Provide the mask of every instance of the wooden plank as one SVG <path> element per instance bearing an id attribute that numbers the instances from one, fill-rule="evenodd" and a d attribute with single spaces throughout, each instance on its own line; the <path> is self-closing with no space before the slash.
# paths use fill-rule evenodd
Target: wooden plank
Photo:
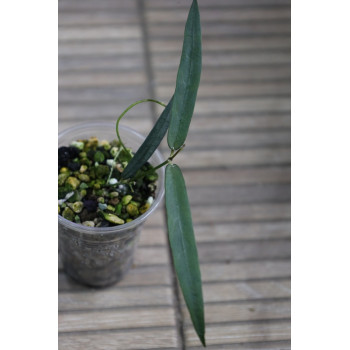
<path id="1" fill-rule="evenodd" d="M 233 111 L 237 113 L 242 112 L 265 111 L 282 112 L 290 110 L 290 97 L 281 98 L 268 97 L 266 98 L 237 99 L 233 100 L 223 100 L 215 99 L 217 100 L 208 101 L 208 99 L 204 101 L 199 100 L 196 104 L 195 113 L 209 114 L 214 115 L 222 113 L 229 113 Z"/>
<path id="2" fill-rule="evenodd" d="M 290 64 L 290 52 L 247 52 L 224 52 L 221 51 L 217 52 L 211 52 L 204 54 L 202 60 L 203 70 L 213 67 L 229 67 L 243 65 L 249 65 L 280 64 Z M 170 54 L 163 53 L 161 54 L 154 54 L 153 61 L 154 70 L 169 70 L 176 69 L 179 64 L 179 58 L 174 53 Z M 107 66 L 111 68 L 109 61 Z"/>
<path id="3" fill-rule="evenodd" d="M 176 159 L 176 163 L 183 168 L 194 168 L 198 167 L 207 168 L 231 166 L 273 165 L 290 163 L 290 148 L 283 146 L 278 148 L 247 149 L 237 150 L 208 150 L 194 151 L 188 150 L 178 155 Z"/>
<path id="4" fill-rule="evenodd" d="M 290 237 L 291 233 L 291 228 L 289 220 L 284 222 L 270 222 L 248 223 L 231 223 L 223 224 L 218 222 L 214 222 L 206 225 L 196 224 L 194 228 L 197 244 L 210 242 L 214 243 L 225 242 L 243 241 L 252 240 L 266 240 L 268 243 L 270 239 L 284 239 Z"/>
<path id="5" fill-rule="evenodd" d="M 263 40 L 252 37 L 242 38 L 235 38 L 234 40 L 231 38 L 217 38 L 219 37 L 212 38 L 204 38 L 202 44 L 206 53 L 222 51 L 247 51 L 251 50 L 256 52 L 260 50 L 262 51 L 277 50 L 289 50 L 291 46 L 291 42 L 290 38 L 281 38 L 277 37 L 265 38 Z M 168 53 L 172 52 L 175 54 L 181 52 L 183 38 L 172 38 L 170 39 L 151 39 L 149 44 L 151 53 Z"/>
<path id="6" fill-rule="evenodd" d="M 212 22 L 217 22 L 220 18 L 220 22 L 225 21 L 232 21 L 236 22 L 249 21 L 269 21 L 279 19 L 290 19 L 290 7 L 277 7 L 275 8 L 243 8 L 229 9 L 225 8 L 209 9 L 205 8 L 201 9 L 201 20 L 202 26 Z M 73 27 L 78 26 L 91 26 L 125 24 L 129 24 L 138 23 L 139 19 L 137 13 L 128 9 L 118 9 L 118 11 L 78 12 L 66 12 L 58 17 L 58 27 L 69 26 Z M 154 9 L 146 12 L 146 21 L 153 24 L 166 23 L 177 23 L 180 27 L 184 26 L 188 13 L 188 9 L 184 8 L 171 8 L 166 10 L 162 9 Z M 86 7 L 80 10 L 86 10 Z"/>
<path id="7" fill-rule="evenodd" d="M 239 344 L 257 342 L 279 341 L 284 340 L 290 340 L 291 332 L 290 321 L 275 321 L 277 322 L 259 323 L 220 325 L 208 325 L 206 328 L 206 340 L 208 345 L 223 344 Z M 192 327 L 187 327 L 185 330 L 186 342 L 187 346 L 200 346 L 200 343 Z M 244 348 L 249 350 L 249 343 L 248 346 Z M 230 349 L 235 349 L 234 347 L 230 347 Z M 265 349 L 259 347 L 256 349 Z M 269 347 L 266 349 L 274 349 Z"/>
<path id="8" fill-rule="evenodd" d="M 208 131 L 217 132 L 240 131 L 266 129 L 272 129 L 289 128 L 291 124 L 291 120 L 289 112 L 284 112 L 268 115 L 270 113 L 263 111 L 258 111 L 255 113 L 261 115 L 239 115 L 226 114 L 228 115 L 220 115 L 219 113 L 213 112 L 206 114 L 204 107 L 200 114 L 195 114 L 191 122 L 190 132 L 194 131 L 197 132 L 210 132 Z M 288 106 L 283 107 L 287 110 Z"/>
<path id="9" fill-rule="evenodd" d="M 170 287 L 159 286 L 155 287 L 129 288 L 113 288 L 80 292 L 60 292 L 58 295 L 58 311 L 87 310 L 107 309 L 121 307 L 128 307 L 132 308 L 140 306 L 172 306 L 172 291 Z"/>
<path id="10" fill-rule="evenodd" d="M 290 97 L 281 97 L 277 98 L 271 97 L 260 98 L 241 98 L 230 100 L 211 99 L 201 100 L 197 100 L 194 112 L 194 116 L 193 121 L 199 118 L 195 118 L 197 114 L 208 115 L 213 117 L 224 113 L 229 114 L 234 111 L 236 114 L 241 113 L 256 112 L 254 113 L 261 112 L 259 113 L 268 112 L 275 113 L 282 112 L 286 112 L 290 111 Z M 161 112 L 161 108 L 157 108 L 160 112 Z"/>
<path id="11" fill-rule="evenodd" d="M 121 39 L 133 39 L 138 38 L 139 40 L 142 36 L 141 31 L 138 25 L 127 24 L 129 25 L 121 25 L 90 27 L 89 26 L 83 27 L 60 27 L 58 31 L 58 40 L 61 42 L 76 41 L 93 40 L 114 39 L 112 40 Z"/>
<path id="12" fill-rule="evenodd" d="M 58 53 L 60 57 L 69 57 L 77 55 L 81 56 L 84 55 L 95 55 L 98 53 L 99 56 L 108 55 L 142 55 L 143 51 L 142 47 L 142 43 L 140 39 L 131 39 L 127 40 L 113 40 L 110 42 L 106 42 L 99 40 L 95 41 L 69 42 L 60 42 L 58 46 Z"/>
<path id="13" fill-rule="evenodd" d="M 277 98 L 279 96 L 287 96 L 290 92 L 290 82 L 278 82 L 236 83 L 217 85 L 202 85 L 199 90 L 199 99 L 218 97 L 218 98 L 257 97 L 262 97 L 273 96 Z M 95 86 L 79 87 L 79 89 L 75 87 L 60 87 L 58 93 L 59 101 L 66 102 L 87 102 L 102 101 L 112 103 L 115 99 L 119 100 L 127 98 L 136 100 L 140 98 L 138 96 L 144 97 L 149 95 L 146 86 L 109 86 L 105 87 L 99 86 Z M 161 101 L 169 101 L 174 91 L 174 86 L 168 86 L 159 85 L 156 90 L 156 94 Z"/>
<path id="14" fill-rule="evenodd" d="M 212 284 L 203 284 L 203 293 L 206 306 L 210 303 L 233 302 L 237 302 L 249 300 L 255 300 L 259 301 L 265 299 L 290 298 L 291 294 L 291 284 L 289 280 L 283 280 L 281 281 L 236 282 L 227 283 L 227 282 Z"/>
<path id="15" fill-rule="evenodd" d="M 290 201 L 291 194 L 290 185 L 288 184 L 266 184 L 264 185 L 258 184 L 253 185 L 235 186 L 227 186 L 227 185 L 211 187 L 206 186 L 194 187 L 189 187 L 187 190 L 191 206 L 209 204 L 211 205 L 217 204 L 221 205 L 225 205 L 266 202 L 285 202 Z"/>
<path id="16" fill-rule="evenodd" d="M 100 57 L 114 54 L 125 55 L 142 55 L 142 41 L 138 38 L 136 39 L 130 39 L 126 40 L 122 39 L 105 39 L 77 41 L 59 41 L 58 52 L 60 56 L 89 55 L 96 56 L 97 52 Z M 242 53 L 249 54 L 247 53 L 268 52 L 285 52 L 290 50 L 290 39 L 286 38 L 267 38 L 263 40 L 252 37 L 248 38 L 225 39 L 217 40 L 210 38 L 203 39 L 203 46 L 205 45 L 206 53 L 217 53 L 218 51 Z M 152 39 L 150 43 L 150 49 L 153 54 L 163 54 L 167 53 L 180 54 L 182 47 L 182 38 L 173 38 L 171 39 Z"/>
<path id="17" fill-rule="evenodd" d="M 166 224 L 164 212 L 161 209 L 163 204 L 162 203 L 161 208 L 158 209 L 147 218 L 147 225 L 152 226 L 158 226 L 165 227 Z M 164 201 L 163 202 L 164 204 Z"/>
<path id="18" fill-rule="evenodd" d="M 290 0 L 235 0 L 216 0 L 214 5 L 213 0 L 201 0 L 200 7 L 201 5 L 201 9 L 210 8 L 214 8 L 216 9 L 221 7 L 225 8 L 229 7 L 236 8 L 255 7 L 260 9 L 260 8 L 276 6 L 277 7 L 290 5 Z M 188 1 L 184 0 L 170 1 L 170 2 L 162 0 L 147 0 L 145 3 L 147 9 L 172 8 L 178 9 L 183 7 L 188 8 Z"/>
<path id="19" fill-rule="evenodd" d="M 93 55 L 69 56 L 60 56 L 58 61 L 58 65 L 59 73 L 64 72 L 72 72 L 85 71 L 96 70 L 94 71 L 113 69 L 117 71 L 129 70 L 128 71 L 142 70 L 144 62 L 142 55 L 120 55 L 116 54 L 107 56 L 101 55 L 91 56 Z"/>
<path id="20" fill-rule="evenodd" d="M 86 109 L 90 106 L 96 106 L 100 111 L 103 110 L 103 103 L 115 105 L 123 111 L 131 104 L 148 96 L 148 94 L 145 89 L 140 89 L 136 88 L 134 92 L 132 92 L 133 88 L 129 89 L 121 90 L 121 93 L 113 98 L 109 98 L 107 93 L 104 95 L 100 94 L 91 98 L 88 97 L 90 93 L 85 91 L 79 88 L 79 91 L 75 91 L 70 94 L 66 91 L 63 92 L 59 90 L 59 96 L 58 105 L 59 107 L 68 108 L 72 106 L 75 108 L 81 106 L 85 106 Z M 133 117 L 141 117 L 141 111 L 133 115 Z M 116 120 L 118 116 L 115 112 L 115 114 Z M 112 105 L 107 108 L 111 109 Z"/>
<path id="21" fill-rule="evenodd" d="M 291 233 L 291 229 L 289 220 L 284 222 L 270 222 L 248 223 L 220 223 L 214 222 L 206 225 L 196 224 L 195 229 L 196 239 L 197 243 L 220 242 L 228 242 L 254 240 L 284 239 L 290 237 Z M 167 244 L 167 236 L 166 227 L 156 227 L 155 226 L 151 228 L 144 227 L 140 236 L 139 247 L 163 246 Z"/>
<path id="22" fill-rule="evenodd" d="M 135 266 L 130 269 L 128 273 L 123 280 L 118 283 L 117 287 L 124 287 L 137 286 L 144 285 L 142 286 L 159 285 L 171 285 L 171 277 L 172 279 L 170 268 L 168 265 L 162 265 L 160 266 L 141 266 L 137 268 Z"/>
<path id="23" fill-rule="evenodd" d="M 155 308 L 151 308 L 115 309 L 111 309 L 103 311 L 71 312 L 60 313 L 58 316 L 58 332 L 77 332 L 118 329 L 126 329 L 154 327 L 175 327 L 175 318 L 174 309 L 170 307 L 159 307 Z"/>
<path id="24" fill-rule="evenodd" d="M 215 345 L 211 346 L 211 345 L 207 346 L 207 350 L 264 350 L 291 350 L 291 340 L 278 340 L 276 341 L 269 341 L 257 342 L 226 344 Z M 198 347 L 187 347 L 186 350 L 193 350 L 198 349 Z"/>
<path id="25" fill-rule="evenodd" d="M 230 145 L 235 146 L 244 135 L 240 138 L 236 138 L 234 133 L 255 132 L 261 132 L 262 135 L 267 132 L 276 132 L 282 129 L 289 129 L 291 124 L 290 112 L 273 113 L 265 112 L 249 112 L 246 114 L 231 115 L 221 114 L 217 114 L 212 119 L 209 115 L 201 114 L 196 114 L 193 118 L 188 136 L 188 140 L 191 146 L 191 139 L 197 140 L 201 138 L 205 142 L 207 135 L 209 140 L 213 140 L 210 149 L 218 148 L 222 145 Z M 128 123 L 135 120 L 134 129 L 139 130 L 137 123 L 138 119 L 142 127 L 141 112 L 136 107 L 134 111 L 130 111 L 127 117 L 123 119 L 122 123 Z M 168 147 L 165 137 L 161 146 L 168 154 Z M 125 109 L 125 102 L 121 102 L 118 106 L 119 110 Z M 262 136 L 256 138 L 256 142 L 263 138 L 267 144 L 266 137 Z M 232 140 L 228 140 L 229 138 L 228 133 L 232 133 Z M 156 115 L 160 116 L 160 110 L 157 109 Z M 114 121 L 116 116 L 108 118 Z M 253 146 L 255 141 L 250 141 Z M 215 141 L 219 143 L 215 147 Z M 187 153 L 187 149 L 182 154 Z M 219 142 L 222 137 L 222 143 Z M 209 136 L 210 133 L 214 136 Z M 253 134 L 250 135 L 254 138 Z M 246 141 L 248 146 L 248 141 Z"/>
<path id="26" fill-rule="evenodd" d="M 146 86 L 146 77 L 145 72 L 141 71 L 135 72 L 130 72 L 116 71 L 112 73 L 99 72 L 93 71 L 87 72 L 70 72 L 68 73 L 60 72 L 58 76 L 58 86 L 61 87 L 95 87 L 93 88 L 104 86 L 120 87 L 137 86 L 142 85 Z"/>
<path id="27" fill-rule="evenodd" d="M 214 206 L 206 205 L 197 205 L 191 207 L 192 217 L 194 224 L 198 223 L 203 224 L 221 223 L 228 222 L 232 223 L 239 222 L 250 222 L 259 221 L 290 220 L 290 203 L 257 203 L 255 204 L 251 204 L 233 205 L 229 206 L 225 205 L 212 205 Z M 158 210 L 148 218 L 148 223 L 152 226 L 165 226 L 165 217 Z"/>
<path id="28" fill-rule="evenodd" d="M 109 117 L 110 118 L 103 117 L 103 113 L 102 110 L 99 119 L 92 117 L 86 117 L 81 116 L 77 117 L 70 117 L 64 114 L 59 114 L 58 125 L 58 133 L 70 127 L 75 126 L 80 123 L 91 122 L 96 122 L 96 120 L 103 122 L 116 122 L 117 118 L 116 114 L 113 118 Z M 135 130 L 144 135 L 146 135 L 152 129 L 153 123 L 150 119 L 146 119 L 142 120 L 135 118 L 130 118 L 125 118 L 122 124 Z"/>
<path id="29" fill-rule="evenodd" d="M 118 11 L 80 12 L 68 12 L 64 13 L 60 12 L 58 18 L 58 24 L 59 28 L 65 26 L 84 26 L 109 25 L 123 24 L 125 25 L 137 23 L 139 22 L 139 18 L 136 11 L 131 11 L 127 9 L 122 10 L 118 8 Z M 81 9 L 83 10 L 87 8 Z"/>
<path id="30" fill-rule="evenodd" d="M 222 23 L 221 22 L 215 23 L 209 23 L 202 27 L 202 34 L 203 38 L 222 36 L 220 37 L 231 37 L 236 36 L 240 37 L 251 36 L 283 36 L 290 37 L 290 22 L 285 20 L 281 21 L 267 22 L 257 22 L 252 25 L 251 23 L 236 23 L 232 22 Z M 148 26 L 150 38 L 166 38 L 183 37 L 183 26 L 171 24 L 163 25 L 151 24 Z"/>
<path id="31" fill-rule="evenodd" d="M 136 1 L 124 0 L 118 0 L 117 2 L 112 0 L 97 0 L 99 1 L 93 0 L 76 1 L 66 0 L 59 0 L 58 5 L 58 9 L 60 14 L 64 16 L 66 12 L 72 12 L 91 11 L 96 12 L 96 11 L 100 12 L 102 11 L 111 12 L 111 10 L 114 10 L 113 12 L 117 12 L 115 10 L 132 10 L 136 11 Z"/>
<path id="32" fill-rule="evenodd" d="M 200 11 L 201 21 L 202 27 L 212 22 L 218 23 L 218 19 L 220 19 L 220 23 L 224 21 L 233 22 L 235 23 L 245 21 L 256 21 L 256 20 L 269 22 L 278 19 L 284 19 L 289 20 L 291 16 L 290 7 L 262 8 L 241 8 L 237 9 L 226 8 L 208 9 L 204 7 Z M 146 16 L 146 20 L 150 23 L 154 24 L 163 23 L 170 24 L 177 23 L 180 27 L 184 25 L 189 11 L 184 8 L 177 8 L 175 9 L 170 9 L 166 10 L 162 9 L 152 9 L 152 11 L 147 11 Z M 202 4 L 199 5 L 201 8 Z"/>
<path id="33" fill-rule="evenodd" d="M 161 349 L 165 350 L 175 348 L 173 349 L 178 349 L 177 335 L 175 327 L 171 328 L 163 329 L 154 329 L 150 330 L 146 329 L 123 331 L 124 332 L 114 331 L 106 331 L 99 333 L 70 334 L 59 335 L 58 340 L 59 350 L 95 350 L 118 349 L 128 350 L 147 349 Z"/>
<path id="34" fill-rule="evenodd" d="M 239 261 L 262 260 L 286 259 L 290 258 L 291 250 L 290 239 L 285 240 L 264 240 L 260 241 L 231 243 L 225 242 L 221 244 L 217 243 L 203 244 L 198 245 L 198 252 L 200 263 L 226 262 Z"/>
<path id="35" fill-rule="evenodd" d="M 58 96 L 59 104 L 72 103 L 79 103 L 84 104 L 85 102 L 90 104 L 94 101 L 99 102 L 113 102 L 117 101 L 119 105 L 124 101 L 136 101 L 143 98 L 149 94 L 145 85 L 140 85 L 138 86 L 123 86 L 102 88 L 100 87 L 82 87 L 76 88 L 59 87 L 58 92 Z"/>
<path id="36" fill-rule="evenodd" d="M 289 278 L 291 266 L 290 261 L 280 260 L 273 261 L 249 261 L 217 263 L 201 263 L 201 271 L 203 283 L 222 283 L 226 281 L 239 280 L 251 280 L 284 278 Z M 138 268 L 131 268 L 123 280 L 110 288 L 136 287 L 157 285 L 171 285 L 171 276 L 167 266 L 146 266 Z M 66 276 L 63 272 L 58 273 L 59 281 L 59 291 L 72 291 L 77 290 L 84 291 L 91 291 L 91 287 L 86 287 L 75 282 Z"/>
<path id="37" fill-rule="evenodd" d="M 283 220 L 290 220 L 290 203 L 258 203 L 256 204 L 251 204 L 233 205 L 229 206 L 225 205 L 197 205 L 191 207 L 192 217 L 194 224 L 200 223 L 201 224 L 206 224 L 210 225 L 214 223 L 221 223 L 228 222 L 233 223 L 242 221 L 247 222 Z M 164 216 L 157 212 L 156 212 L 148 218 L 149 224 L 153 226 L 160 226 L 165 225 Z"/>
<path id="38" fill-rule="evenodd" d="M 225 98 L 229 97 L 232 98 L 243 97 L 272 96 L 276 97 L 281 96 L 285 96 L 290 94 L 290 81 L 276 81 L 274 82 L 263 82 L 231 83 L 227 83 L 218 85 L 212 84 L 201 84 L 198 93 L 198 98 L 214 98 L 212 97 Z M 156 95 L 163 100 L 169 100 L 174 92 L 174 85 L 158 85 L 156 89 Z"/>
<path id="39" fill-rule="evenodd" d="M 158 265 L 168 264 L 169 263 L 169 259 L 167 247 L 163 246 L 164 247 L 153 247 L 141 246 L 143 247 L 138 247 L 135 253 L 134 260 L 134 264 L 135 266 Z"/>
<path id="40" fill-rule="evenodd" d="M 167 244 L 167 239 L 166 234 L 167 236 L 166 228 L 164 227 L 149 227 L 145 226 L 142 230 L 140 235 L 139 246 L 139 247 L 148 246 L 156 246 L 160 245 L 163 246 Z"/>
<path id="41" fill-rule="evenodd" d="M 285 167 L 269 167 L 241 169 L 223 169 L 190 170 L 184 169 L 183 172 L 187 187 L 196 186 L 205 186 L 228 185 L 258 184 L 271 183 L 290 183 L 291 175 L 291 169 L 289 165 Z"/>
<path id="42" fill-rule="evenodd" d="M 97 103 L 89 104 L 60 104 L 58 108 L 58 113 L 62 120 L 67 119 L 85 120 L 92 119 L 98 120 L 105 119 L 103 120 L 110 119 L 116 121 L 119 114 L 123 112 L 131 103 L 136 102 L 130 98 L 129 102 L 126 101 L 122 102 L 116 102 L 112 104 Z M 123 119 L 123 124 L 127 124 L 129 122 L 133 119 L 138 118 L 137 122 L 141 125 L 148 122 L 147 118 L 151 117 L 150 112 L 148 108 L 150 106 L 142 107 L 133 109 L 129 112 L 127 117 Z M 135 129 L 138 130 L 137 126 Z"/>
<path id="43" fill-rule="evenodd" d="M 203 70 L 214 67 L 229 67 L 243 65 L 250 65 L 277 64 L 290 64 L 290 52 L 247 52 L 221 52 L 209 53 L 203 55 Z M 160 70 L 176 69 L 179 64 L 179 59 L 173 54 L 170 55 L 161 53 L 163 54 L 154 54 L 153 62 L 155 69 Z"/>
<path id="44" fill-rule="evenodd" d="M 211 206 L 192 206 L 191 210 L 194 223 L 209 224 L 213 222 L 225 222 L 247 221 L 251 222 L 263 220 L 266 221 L 281 220 L 290 219 L 290 203 L 279 203 L 269 204 L 261 203 L 259 204 L 246 204 L 231 206 L 224 205 L 224 206 L 219 205 Z"/>
<path id="45" fill-rule="evenodd" d="M 199 149 L 217 148 L 230 147 L 234 148 L 255 147 L 273 146 L 290 145 L 291 141 L 291 133 L 289 129 L 284 129 L 280 130 L 257 130 L 253 132 L 249 130 L 247 131 L 241 131 L 237 132 L 230 130 L 226 132 L 221 131 L 219 132 L 215 131 L 202 133 L 195 130 L 191 130 L 186 141 L 186 150 L 194 148 Z"/>
<path id="46" fill-rule="evenodd" d="M 230 82 L 235 81 L 261 81 L 281 79 L 290 79 L 291 73 L 290 69 L 290 64 L 276 65 L 277 64 L 270 65 L 270 64 L 258 66 L 244 64 L 240 66 L 218 66 L 206 67 L 202 70 L 201 79 L 201 85 L 205 83 L 213 84 L 217 82 L 221 83 L 228 81 Z M 155 80 L 157 84 L 170 84 L 176 80 L 177 68 L 169 70 L 161 70 L 154 66 L 154 70 Z"/>
<path id="47" fill-rule="evenodd" d="M 280 301 L 276 302 L 244 302 L 237 304 L 232 303 L 216 304 L 205 304 L 205 315 L 206 323 L 209 324 L 231 322 L 239 322 L 263 320 L 286 319 L 291 317 L 291 308 L 290 301 Z M 190 317 L 185 306 L 182 309 L 186 326 L 191 327 Z"/>
<path id="48" fill-rule="evenodd" d="M 266 279 L 289 278 L 291 273 L 291 265 L 290 261 L 262 261 L 258 262 L 241 262 L 219 263 L 215 263 L 201 264 L 202 283 L 206 283 L 210 282 L 213 283 L 236 280 Z"/>

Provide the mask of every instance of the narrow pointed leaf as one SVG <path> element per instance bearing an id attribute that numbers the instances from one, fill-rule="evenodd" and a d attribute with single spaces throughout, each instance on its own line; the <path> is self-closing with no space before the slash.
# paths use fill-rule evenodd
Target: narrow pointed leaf
<path id="1" fill-rule="evenodd" d="M 183 46 L 181 58 L 177 76 L 176 85 L 172 110 L 172 118 L 170 123 L 167 141 L 170 148 L 175 149 L 179 149 L 183 144 L 187 136 L 189 127 L 193 113 L 200 79 L 202 61 L 201 56 L 201 32 L 199 11 L 197 1 L 194 0 L 190 9 L 185 28 Z"/>
<path id="2" fill-rule="evenodd" d="M 170 164 L 166 166 L 165 177 L 165 188 L 166 202 L 167 220 L 169 239 L 175 268 L 179 283 L 195 329 L 203 345 L 205 346 L 205 327 L 201 277 L 198 259 L 198 255 L 196 245 L 192 223 L 191 213 L 185 183 L 180 168 L 176 165 Z"/>
<path id="3" fill-rule="evenodd" d="M 173 96 L 163 111 L 153 128 L 137 151 L 124 170 L 121 177 L 125 179 L 133 177 L 136 173 L 148 160 L 160 144 L 162 140 L 168 129 L 170 120 L 173 98 Z"/>

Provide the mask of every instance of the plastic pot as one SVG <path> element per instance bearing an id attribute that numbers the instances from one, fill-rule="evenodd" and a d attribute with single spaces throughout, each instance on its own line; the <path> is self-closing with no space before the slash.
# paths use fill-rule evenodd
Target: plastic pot
<path id="1" fill-rule="evenodd" d="M 83 284 L 98 287 L 110 285 L 121 280 L 132 265 L 134 253 L 142 227 L 147 217 L 153 213 L 161 201 L 164 194 L 164 167 L 158 170 L 158 180 L 156 197 L 150 208 L 142 215 L 129 223 L 112 227 L 87 227 L 70 221 L 58 215 L 58 224 L 59 252 L 65 272 L 75 280 Z M 116 138 L 115 124 L 109 123 L 84 123 L 62 131 L 58 136 L 58 146 L 68 146 L 73 140 L 87 139 L 94 135 L 100 140 L 106 140 L 110 141 Z M 136 151 L 144 140 L 144 136 L 125 126 L 120 126 L 119 131 L 124 144 Z M 158 149 L 148 161 L 153 165 L 157 165 L 165 161 Z"/>

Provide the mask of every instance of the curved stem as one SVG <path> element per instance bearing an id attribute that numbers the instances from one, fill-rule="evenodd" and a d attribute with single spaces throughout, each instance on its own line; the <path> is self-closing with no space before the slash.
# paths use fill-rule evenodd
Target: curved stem
<path id="1" fill-rule="evenodd" d="M 168 164 L 176 157 L 178 153 L 180 153 L 185 146 L 185 144 L 183 144 L 174 154 L 174 151 L 172 150 L 170 155 L 165 161 L 151 169 L 139 175 L 132 179 L 133 181 L 138 179 L 149 174 L 154 172 L 156 170 Z"/>
<path id="2" fill-rule="evenodd" d="M 174 154 L 174 150 L 172 150 L 171 154 L 168 159 L 168 161 L 172 161 L 176 156 L 179 152 L 180 153 L 185 146 L 185 144 L 183 144 Z"/>
<path id="3" fill-rule="evenodd" d="M 119 122 L 130 109 L 139 104 L 145 102 L 153 102 L 158 104 L 164 107 L 166 107 L 167 106 L 163 103 L 157 100 L 153 99 L 142 99 L 144 100 L 140 100 L 132 104 L 124 110 L 122 114 L 118 117 L 116 124 L 116 130 L 117 136 L 121 146 L 123 147 L 126 152 L 126 148 L 124 144 L 121 139 L 119 132 Z"/>

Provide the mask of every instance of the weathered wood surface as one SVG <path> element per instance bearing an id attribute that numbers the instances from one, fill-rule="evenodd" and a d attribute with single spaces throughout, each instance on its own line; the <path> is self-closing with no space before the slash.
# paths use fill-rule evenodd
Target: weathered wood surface
<path id="1" fill-rule="evenodd" d="M 203 68 L 197 103 L 185 149 L 175 161 L 183 170 L 188 189 L 201 267 L 207 327 L 206 334 L 208 349 L 271 349 L 290 349 L 290 297 L 291 293 L 290 234 L 290 126 L 290 0 L 200 0 L 203 41 Z M 58 49 L 59 56 L 58 89 L 59 131 L 86 120 L 115 121 L 117 116 L 131 103 L 139 99 L 151 97 L 166 101 L 172 96 L 182 45 L 182 36 L 190 0 L 165 1 L 161 0 L 58 0 Z M 196 349 L 201 348 L 190 322 L 188 314 L 175 283 L 166 234 L 165 214 L 162 206 L 149 218 L 142 232 L 132 268 L 119 284 L 103 289 L 88 288 L 75 282 L 65 275 L 60 259 L 58 276 L 59 350 L 164 349 Z M 145 134 L 150 130 L 161 108 L 146 103 L 130 111 L 123 123 Z M 165 140 L 161 148 L 167 154 Z"/>
<path id="2" fill-rule="evenodd" d="M 119 349 L 124 350 L 147 349 L 161 349 L 165 350 L 178 348 L 178 342 L 175 327 L 163 327 L 159 329 L 155 328 L 147 329 L 138 329 L 132 330 L 128 329 L 118 330 L 111 330 L 77 333 L 67 333 L 59 334 L 59 349 L 82 350 L 94 350 Z"/>

